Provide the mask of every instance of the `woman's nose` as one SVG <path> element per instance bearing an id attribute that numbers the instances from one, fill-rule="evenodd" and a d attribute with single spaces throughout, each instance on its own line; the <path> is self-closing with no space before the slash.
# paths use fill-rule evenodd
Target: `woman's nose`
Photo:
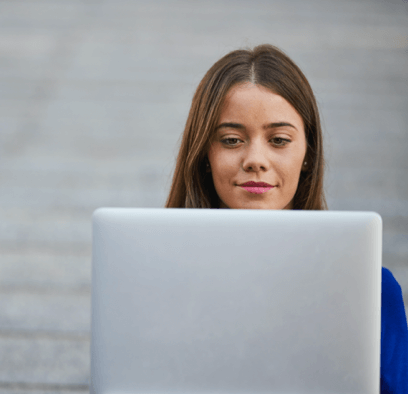
<path id="1" fill-rule="evenodd" d="M 243 162 L 243 167 L 245 171 L 251 170 L 254 171 L 266 170 L 269 166 L 269 161 L 270 159 L 268 153 L 268 148 L 270 151 L 270 147 L 265 146 L 261 143 L 252 142 L 254 143 L 250 143 L 245 151 Z"/>

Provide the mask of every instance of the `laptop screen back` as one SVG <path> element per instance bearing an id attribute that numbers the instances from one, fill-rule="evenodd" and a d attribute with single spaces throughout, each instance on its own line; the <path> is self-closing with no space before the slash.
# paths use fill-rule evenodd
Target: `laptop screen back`
<path id="1" fill-rule="evenodd" d="M 352 393 L 371 394 L 379 392 L 381 289 L 382 222 L 379 214 L 368 212 L 242 210 L 140 208 L 103 208 L 94 213 L 93 226 L 92 323 L 91 356 L 91 392 L 96 393 L 317 393 Z"/>

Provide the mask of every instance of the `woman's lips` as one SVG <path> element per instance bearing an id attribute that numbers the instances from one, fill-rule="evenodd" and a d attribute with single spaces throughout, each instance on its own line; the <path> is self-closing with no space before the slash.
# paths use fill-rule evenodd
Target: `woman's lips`
<path id="1" fill-rule="evenodd" d="M 274 186 L 265 187 L 255 186 L 240 186 L 244 189 L 251 193 L 257 194 L 261 194 L 266 192 L 274 187 Z"/>

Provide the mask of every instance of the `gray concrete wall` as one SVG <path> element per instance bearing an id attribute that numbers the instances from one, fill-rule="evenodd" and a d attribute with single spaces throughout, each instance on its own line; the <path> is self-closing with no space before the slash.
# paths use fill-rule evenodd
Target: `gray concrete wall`
<path id="1" fill-rule="evenodd" d="M 195 88 L 209 67 L 224 54 L 240 47 L 271 43 L 285 50 L 307 75 L 317 96 L 323 121 L 327 162 L 326 190 L 330 209 L 347 210 L 374 210 L 382 215 L 384 222 L 384 265 L 392 271 L 402 288 L 406 307 L 408 299 L 408 4 L 405 0 L 350 1 L 216 0 L 197 1 L 75 0 L 1 0 L 0 8 L 0 394 L 88 392 L 90 356 L 91 213 L 100 206 L 163 207 L 168 192 L 178 145 Z"/>

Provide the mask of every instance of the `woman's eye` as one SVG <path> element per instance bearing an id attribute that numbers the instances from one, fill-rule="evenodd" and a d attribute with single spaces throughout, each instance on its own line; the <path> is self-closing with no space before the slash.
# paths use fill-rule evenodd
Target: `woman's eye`
<path id="1" fill-rule="evenodd" d="M 240 141 L 236 138 L 227 138 L 220 141 L 224 143 L 227 145 L 236 145 L 234 144 L 226 143 L 226 141 L 232 141 L 230 140 Z"/>
<path id="2" fill-rule="evenodd" d="M 274 144 L 277 146 L 283 146 L 292 141 L 290 141 L 290 140 L 279 137 L 275 137 L 274 139 L 273 137 Z"/>

